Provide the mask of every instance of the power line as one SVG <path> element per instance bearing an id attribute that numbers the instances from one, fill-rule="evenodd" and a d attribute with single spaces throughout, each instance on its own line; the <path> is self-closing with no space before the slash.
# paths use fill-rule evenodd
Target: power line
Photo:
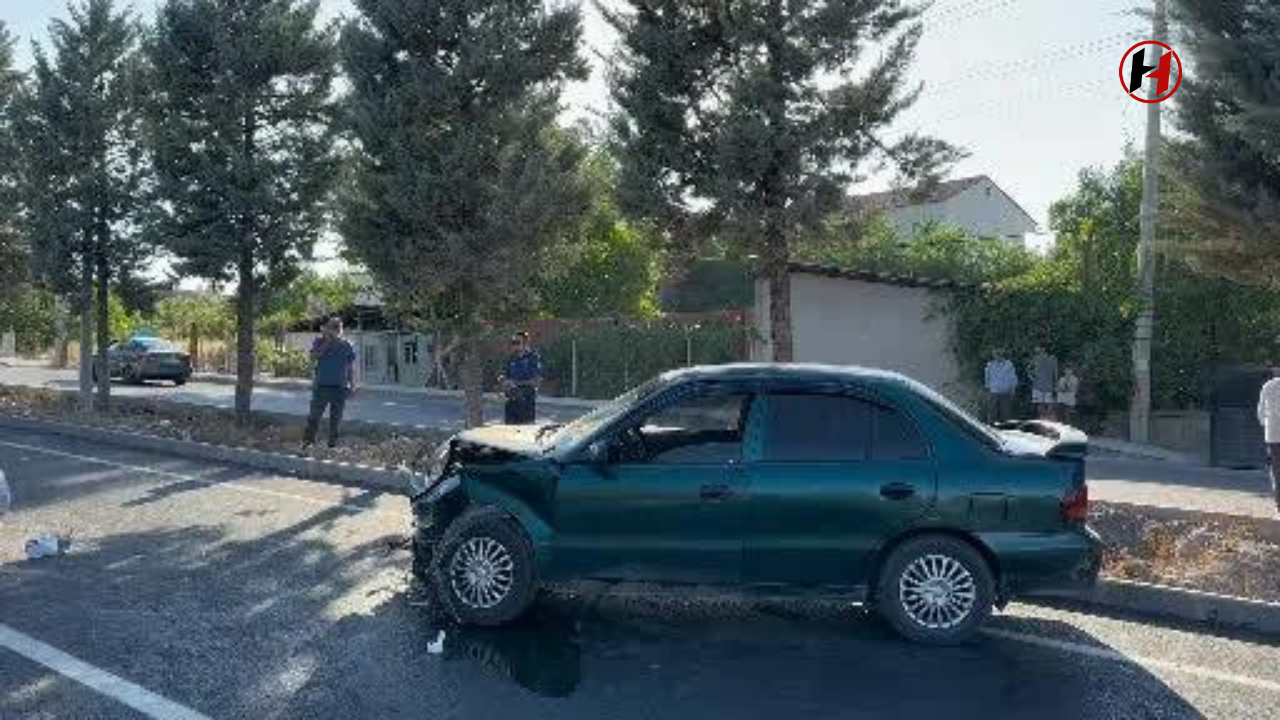
<path id="1" fill-rule="evenodd" d="M 1037 56 L 1036 60 L 1029 62 L 1022 60 L 1006 61 L 977 65 L 946 78 L 946 83 L 926 88 L 921 97 L 934 97 L 964 90 L 967 83 L 1021 76 L 1025 78 L 1028 70 L 1058 64 L 1064 61 L 1090 57 L 1099 51 L 1112 49 L 1117 44 L 1143 36 L 1138 31 L 1132 30 L 1078 44 L 1062 46 L 1057 50 Z"/>

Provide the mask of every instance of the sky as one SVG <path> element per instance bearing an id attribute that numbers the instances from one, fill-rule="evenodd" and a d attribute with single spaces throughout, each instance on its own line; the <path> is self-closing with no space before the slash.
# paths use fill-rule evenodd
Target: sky
<path id="1" fill-rule="evenodd" d="M 1133 13 L 1134 6 L 1146 6 L 1148 0 L 937 0 L 923 17 L 925 33 L 918 49 L 913 74 L 924 89 L 917 103 L 900 117 L 897 130 L 929 134 L 964 148 L 970 155 L 955 168 L 953 178 L 985 173 L 1017 201 L 1047 233 L 1049 205 L 1071 192 L 1080 169 L 1111 166 L 1121 159 L 1127 144 L 1141 145 L 1145 106 L 1124 94 L 1116 71 L 1126 50 L 1143 37 L 1148 23 Z M 596 66 L 591 80 L 571 87 L 565 95 L 570 117 L 599 117 L 609 108 L 599 54 L 608 54 L 613 43 L 612 32 L 587 1 L 585 29 L 587 52 Z M 19 62 L 29 62 L 31 40 L 41 41 L 50 18 L 66 16 L 64 0 L 0 0 L 0 17 L 19 39 Z M 327 18 L 353 14 L 352 0 L 321 0 Z M 853 189 L 854 193 L 884 189 L 890 178 L 882 174 Z M 133 0 L 133 8 L 142 15 L 151 13 L 159 0 Z M 1034 245 L 1044 245 L 1046 237 L 1031 238 Z"/>

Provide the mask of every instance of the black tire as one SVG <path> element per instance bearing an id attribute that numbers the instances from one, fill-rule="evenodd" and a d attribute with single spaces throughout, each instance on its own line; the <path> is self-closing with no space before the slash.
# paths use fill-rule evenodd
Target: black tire
<path id="1" fill-rule="evenodd" d="M 899 635 L 914 642 L 931 645 L 958 645 L 970 640 L 991 615 L 995 592 L 995 584 L 992 571 L 982 554 L 964 540 L 944 535 L 929 535 L 910 539 L 894 549 L 882 566 L 877 585 L 876 599 L 878 612 Z M 913 609 L 909 608 L 910 588 L 904 592 L 903 577 L 915 563 L 931 556 L 957 564 L 968 574 L 955 574 L 961 588 L 972 586 L 972 601 L 963 615 L 957 608 L 955 617 L 946 617 L 942 610 L 926 610 L 918 594 Z M 935 613 L 931 621 L 928 616 L 929 611 Z M 910 579 L 904 584 L 909 588 L 912 583 Z M 913 572 L 913 577 L 924 577 Z"/>
<path id="2" fill-rule="evenodd" d="M 175 387 L 180 387 L 186 384 L 188 380 L 186 377 L 181 377 L 173 379 L 173 383 Z"/>
<path id="3" fill-rule="evenodd" d="M 433 554 L 430 575 L 437 594 L 459 623 L 483 626 L 501 625 L 520 616 L 535 599 L 539 587 L 532 544 L 523 529 L 506 514 L 495 508 L 478 508 L 465 512 L 451 523 Z M 461 577 L 455 578 L 452 572 L 456 554 L 471 542 L 486 540 L 496 542 L 510 560 L 510 584 L 500 600 L 490 606 L 480 604 L 460 593 L 458 586 L 466 583 Z"/>

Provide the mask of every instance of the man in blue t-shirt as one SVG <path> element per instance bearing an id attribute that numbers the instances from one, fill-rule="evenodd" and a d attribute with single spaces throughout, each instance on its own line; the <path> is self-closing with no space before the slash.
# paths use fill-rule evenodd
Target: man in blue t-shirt
<path id="1" fill-rule="evenodd" d="M 533 424 L 536 419 L 536 400 L 538 386 L 542 378 L 541 360 L 539 354 L 533 349 L 528 332 L 519 332 L 512 337 L 510 343 L 512 352 L 506 363 L 504 373 L 498 378 L 502 384 L 506 398 L 503 421 L 507 424 Z"/>
<path id="2" fill-rule="evenodd" d="M 310 350 L 310 355 L 314 363 L 314 377 L 310 410 L 303 441 L 303 450 L 307 449 L 314 444 L 320 420 L 327 408 L 329 414 L 328 447 L 335 447 L 347 398 L 354 392 L 354 364 L 356 356 L 353 346 L 342 335 L 342 324 L 340 318 L 332 317 L 323 324 L 321 336 L 314 341 Z"/>

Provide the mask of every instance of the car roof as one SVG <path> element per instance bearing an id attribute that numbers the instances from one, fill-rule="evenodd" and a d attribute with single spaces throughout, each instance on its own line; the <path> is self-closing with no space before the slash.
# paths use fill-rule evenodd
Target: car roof
<path id="1" fill-rule="evenodd" d="M 869 382 L 879 384 L 910 385 L 911 381 L 902 374 L 887 370 L 851 365 L 840 365 L 809 363 L 733 363 L 729 364 L 697 366 L 670 371 L 663 374 L 663 379 L 671 381 L 702 380 L 732 381 L 737 380 L 813 382 L 822 383 Z"/>

